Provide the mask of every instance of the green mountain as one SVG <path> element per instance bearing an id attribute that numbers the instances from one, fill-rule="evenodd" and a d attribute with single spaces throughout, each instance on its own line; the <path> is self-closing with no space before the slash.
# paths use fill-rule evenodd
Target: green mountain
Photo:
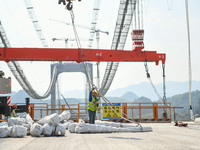
<path id="1" fill-rule="evenodd" d="M 189 109 L 190 111 L 189 104 L 189 93 L 187 92 L 185 93 L 176 95 L 166 99 L 168 100 L 166 101 L 171 102 L 171 106 L 174 107 L 185 107 L 183 108 L 179 108 L 181 109 L 177 108 L 176 111 L 176 116 L 177 120 L 190 120 L 190 114 Z M 200 116 L 200 91 L 196 90 L 191 93 L 192 97 L 191 96 L 192 102 L 193 114 L 197 116 L 198 116 L 198 113 Z"/>

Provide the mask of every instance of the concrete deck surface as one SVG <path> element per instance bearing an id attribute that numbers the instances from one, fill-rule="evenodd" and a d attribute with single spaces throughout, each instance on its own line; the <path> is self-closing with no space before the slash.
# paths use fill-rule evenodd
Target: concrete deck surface
<path id="1" fill-rule="evenodd" d="M 99 134 L 83 134 L 69 133 L 67 130 L 65 137 L 41 137 L 37 138 L 35 137 L 27 136 L 23 138 L 4 138 L 0 139 L 0 150 L 191 150 L 200 150 L 200 124 L 189 123 L 188 127 L 180 127 L 172 126 L 175 124 L 167 123 L 143 123 L 142 126 L 150 126 L 153 128 L 153 132 L 124 133 Z"/>

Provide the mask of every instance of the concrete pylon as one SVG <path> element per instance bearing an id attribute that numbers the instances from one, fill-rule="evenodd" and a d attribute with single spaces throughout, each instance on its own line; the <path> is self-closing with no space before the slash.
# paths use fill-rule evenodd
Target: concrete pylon
<path id="1" fill-rule="evenodd" d="M 64 72 L 81 72 L 85 74 L 86 76 L 86 71 L 83 63 L 56 63 L 51 65 L 51 78 L 53 74 L 53 70 L 55 66 L 57 68 L 57 72 L 56 81 L 58 78 L 59 74 L 63 73 Z M 56 105 L 56 86 L 54 85 L 51 92 L 51 105 Z M 90 70 L 91 77 L 92 83 L 93 81 L 93 67 L 92 63 L 87 63 L 88 66 Z M 55 113 L 55 110 L 51 110 L 51 113 Z M 55 106 L 50 107 L 53 108 L 55 108 Z M 87 104 L 87 100 L 86 98 L 86 102 Z M 86 78 L 87 80 L 87 77 Z"/>

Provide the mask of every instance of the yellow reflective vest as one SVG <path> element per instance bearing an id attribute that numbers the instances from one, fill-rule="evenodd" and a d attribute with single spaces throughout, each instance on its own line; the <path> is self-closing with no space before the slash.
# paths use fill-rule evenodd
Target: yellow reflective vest
<path id="1" fill-rule="evenodd" d="M 95 111 L 97 111 L 97 104 L 93 103 L 97 101 L 96 100 L 92 95 L 92 101 L 90 102 L 89 100 L 88 109 L 88 110 Z"/>
<path id="2" fill-rule="evenodd" d="M 11 113 L 11 117 L 16 117 L 16 113 L 14 109 Z"/>

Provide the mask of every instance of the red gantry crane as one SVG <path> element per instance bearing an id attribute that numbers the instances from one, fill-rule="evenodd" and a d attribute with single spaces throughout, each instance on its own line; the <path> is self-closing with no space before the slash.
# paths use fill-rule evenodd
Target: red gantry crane
<path id="1" fill-rule="evenodd" d="M 3 61 L 9 62 L 10 61 L 75 61 L 79 63 L 84 61 L 105 62 L 144 62 L 146 61 L 151 62 L 155 62 L 157 66 L 161 60 L 163 65 L 165 62 L 165 54 L 159 54 L 155 51 L 148 51 L 134 50 L 130 51 L 124 50 L 117 50 L 89 49 L 72 49 L 50 48 L 15 48 L 3 47 L 5 48 L 0 48 L 0 60 Z"/>
<path id="2" fill-rule="evenodd" d="M 155 62 L 157 66 L 161 60 L 163 65 L 164 63 L 165 65 L 165 58 L 166 58 L 165 54 L 160 54 L 155 51 L 142 51 L 143 47 L 144 49 L 143 43 L 143 39 L 144 31 L 142 30 L 134 30 L 132 33 L 133 46 L 133 50 L 132 51 L 124 50 L 116 50 L 94 49 L 74 49 L 52 48 L 14 48 L 6 47 L 0 48 L 0 60 L 3 61 L 9 62 L 10 61 L 75 61 L 79 63 L 82 62 L 86 61 L 101 62 L 146 62 L 144 61 L 151 62 Z"/>

